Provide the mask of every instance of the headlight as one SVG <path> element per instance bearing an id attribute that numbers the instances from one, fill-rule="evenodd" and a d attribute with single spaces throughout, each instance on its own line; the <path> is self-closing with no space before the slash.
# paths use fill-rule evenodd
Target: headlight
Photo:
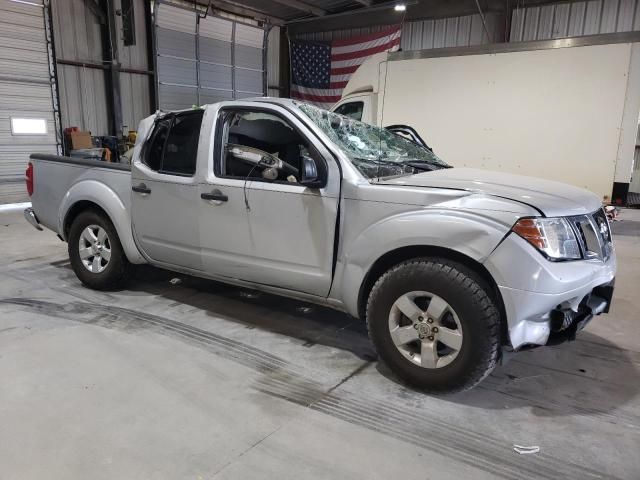
<path id="1" fill-rule="evenodd" d="M 518 221 L 512 229 L 516 233 L 526 240 L 544 254 L 548 259 L 555 260 L 580 259 L 582 257 L 576 236 L 568 221 L 563 218 L 526 218 Z"/>

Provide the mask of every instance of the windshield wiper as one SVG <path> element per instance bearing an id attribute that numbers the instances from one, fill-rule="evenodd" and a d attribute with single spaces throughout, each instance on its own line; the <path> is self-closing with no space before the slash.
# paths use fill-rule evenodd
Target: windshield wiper
<path id="1" fill-rule="evenodd" d="M 401 162 L 404 164 L 420 170 L 427 171 L 431 171 L 439 169 L 448 168 L 452 168 L 451 166 L 425 161 L 416 160 L 414 161 Z"/>
<path id="2" fill-rule="evenodd" d="M 402 162 L 402 165 L 406 165 L 418 170 L 425 171 L 429 171 L 433 170 L 433 164 L 432 164 L 425 162 L 424 163 L 420 162 Z"/>

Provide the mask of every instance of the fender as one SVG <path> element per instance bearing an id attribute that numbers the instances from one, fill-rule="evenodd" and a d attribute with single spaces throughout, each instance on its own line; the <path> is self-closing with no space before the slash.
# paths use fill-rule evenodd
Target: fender
<path id="1" fill-rule="evenodd" d="M 341 299 L 350 315 L 358 316 L 358 299 L 361 286 L 367 274 L 377 260 L 387 253 L 405 247 L 425 246 L 446 248 L 466 256 L 481 264 L 500 243 L 509 231 L 512 224 L 513 213 L 508 219 L 494 211 L 470 211 L 437 208 L 406 212 L 385 218 L 365 229 L 344 248 L 337 274 L 340 281 L 334 292 L 341 292 Z"/>
<path id="2" fill-rule="evenodd" d="M 147 263 L 138 250 L 134 242 L 133 238 L 129 211 L 115 191 L 102 182 L 95 180 L 81 180 L 70 188 L 65 195 L 60 205 L 58 219 L 58 231 L 64 236 L 64 226 L 68 213 L 74 205 L 81 201 L 88 201 L 94 203 L 103 209 L 107 214 L 114 225 L 128 260 L 134 264 Z"/>

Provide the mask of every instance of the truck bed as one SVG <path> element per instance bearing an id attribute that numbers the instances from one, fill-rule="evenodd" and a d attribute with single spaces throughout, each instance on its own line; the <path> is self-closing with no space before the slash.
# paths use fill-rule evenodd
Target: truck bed
<path id="1" fill-rule="evenodd" d="M 131 169 L 130 165 L 46 154 L 32 154 L 30 158 L 34 168 L 34 190 L 31 199 L 34 210 L 40 223 L 64 237 L 62 229 L 63 215 L 71 205 L 66 204 L 69 198 L 83 198 L 90 201 L 93 194 L 107 189 L 120 200 L 124 208 L 128 210 L 130 206 L 131 184 Z M 73 189 L 76 194 L 71 195 Z M 81 189 L 82 194 L 78 195 Z"/>

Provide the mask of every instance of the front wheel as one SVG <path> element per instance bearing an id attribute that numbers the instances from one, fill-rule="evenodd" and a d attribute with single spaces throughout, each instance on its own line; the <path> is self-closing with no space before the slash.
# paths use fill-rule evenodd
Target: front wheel
<path id="1" fill-rule="evenodd" d="M 427 258 L 406 261 L 387 271 L 375 284 L 370 293 L 367 306 L 367 320 L 370 336 L 381 358 L 395 374 L 412 386 L 431 392 L 448 393 L 468 389 L 477 384 L 491 372 L 497 363 L 500 344 L 500 315 L 495 302 L 483 286 L 483 281 L 472 271 L 460 264 L 443 259 Z"/>
<path id="2" fill-rule="evenodd" d="M 101 290 L 111 290 L 122 286 L 125 280 L 129 264 L 113 224 L 105 215 L 94 211 L 84 211 L 75 218 L 70 229 L 68 241 L 68 250 L 72 268 L 81 282 L 92 289 Z"/>

